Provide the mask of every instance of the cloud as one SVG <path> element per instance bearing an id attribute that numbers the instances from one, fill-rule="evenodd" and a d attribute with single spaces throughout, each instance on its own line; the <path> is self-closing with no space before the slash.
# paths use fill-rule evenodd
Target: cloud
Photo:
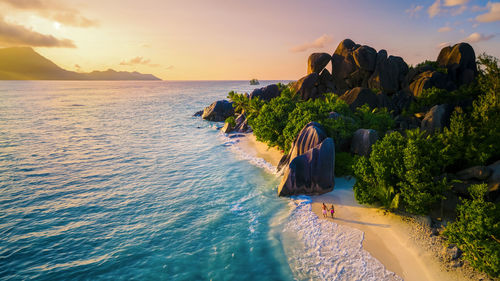
<path id="1" fill-rule="evenodd" d="M 448 26 L 445 26 L 440 28 L 439 27 L 438 32 L 448 32 L 452 31 L 452 28 Z"/>
<path id="2" fill-rule="evenodd" d="M 66 39 L 59 39 L 51 35 L 42 34 L 32 30 L 20 25 L 5 22 L 3 18 L 0 18 L 0 44 L 8 46 L 20 45 L 36 47 L 55 47 L 76 48 L 76 46 L 72 40 Z"/>
<path id="3" fill-rule="evenodd" d="M 333 38 L 330 36 L 325 34 L 320 37 L 316 39 L 312 42 L 308 42 L 291 48 L 290 51 L 293 52 L 303 52 L 308 50 L 309 49 L 318 48 L 322 48 L 333 41 Z"/>
<path id="4" fill-rule="evenodd" d="M 170 65 L 164 69 L 169 70 L 170 70 L 174 69 L 174 66 L 172 65 Z"/>
<path id="5" fill-rule="evenodd" d="M 466 38 L 464 40 L 471 43 L 475 43 L 483 41 L 486 41 L 491 39 L 496 35 L 490 34 L 492 35 L 486 35 L 475 32 L 471 34 Z"/>
<path id="6" fill-rule="evenodd" d="M 128 60 L 122 60 L 119 65 L 129 66 L 140 65 L 145 65 L 153 67 L 156 67 L 160 65 L 156 64 L 152 64 L 150 59 L 145 59 L 141 56 L 138 56 Z"/>
<path id="7" fill-rule="evenodd" d="M 489 2 L 487 6 L 489 10 L 488 12 L 477 16 L 476 19 L 479 22 L 491 22 L 500 21 L 500 2 L 494 3 Z"/>
<path id="8" fill-rule="evenodd" d="M 443 49 L 445 47 L 450 46 L 451 43 L 449 42 L 443 42 L 441 43 L 436 46 L 438 50 L 439 49 Z"/>
<path id="9" fill-rule="evenodd" d="M 409 9 L 405 10 L 405 13 L 409 14 L 409 16 L 410 18 L 417 17 L 419 12 L 420 11 L 424 8 L 423 7 L 422 5 L 416 5 L 412 4 L 412 5 Z"/>
<path id="10" fill-rule="evenodd" d="M 441 9 L 440 4 L 440 0 L 436 0 L 428 9 L 427 11 L 429 15 L 430 18 L 432 18 L 436 16 L 440 13 Z"/>
<path id="11" fill-rule="evenodd" d="M 92 20 L 85 17 L 80 14 L 80 12 L 74 9 L 67 6 L 58 0 L 0 0 L 0 3 L 4 3 L 10 6 L 19 10 L 27 10 L 35 12 L 42 17 L 59 22 L 65 25 L 76 27 L 87 27 L 98 26 L 99 24 L 96 20 Z"/>
<path id="12" fill-rule="evenodd" d="M 452 16 L 456 16 L 461 14 L 467 10 L 467 6 L 465 5 L 463 5 L 457 8 L 452 10 L 451 12 Z"/>
<path id="13" fill-rule="evenodd" d="M 447 7 L 462 5 L 466 4 L 469 1 L 467 0 L 444 0 L 444 6 L 449 6 Z"/>

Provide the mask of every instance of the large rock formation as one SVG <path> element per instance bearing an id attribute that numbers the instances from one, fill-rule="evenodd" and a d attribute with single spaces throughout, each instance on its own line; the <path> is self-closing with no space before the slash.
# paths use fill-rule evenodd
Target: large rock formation
<path id="1" fill-rule="evenodd" d="M 374 88 L 381 89 L 384 93 L 391 94 L 395 93 L 401 89 L 404 84 L 406 76 L 408 72 L 408 67 L 402 58 L 393 56 L 387 57 L 387 52 L 383 49 L 377 53 L 376 50 L 368 46 L 362 46 L 355 43 L 351 39 L 346 39 L 341 42 L 332 56 L 332 73 L 334 83 L 339 91 L 342 92 L 357 87 Z"/>
<path id="2" fill-rule="evenodd" d="M 366 104 L 372 109 L 379 106 L 379 99 L 376 94 L 371 91 L 372 90 L 365 88 L 357 87 L 353 89 L 348 91 L 343 95 L 339 98 L 344 101 L 349 105 L 350 109 L 354 111 L 356 108 Z"/>
<path id="3" fill-rule="evenodd" d="M 320 74 L 320 73 L 327 65 L 330 61 L 332 56 L 326 53 L 314 53 L 309 56 L 308 61 L 307 74 L 315 73 Z"/>
<path id="4" fill-rule="evenodd" d="M 289 154 L 283 156 L 278 165 L 278 171 L 280 171 L 284 168 L 296 157 L 303 154 L 307 151 L 320 144 L 323 140 L 327 138 L 327 134 L 323 128 L 319 123 L 315 122 L 309 122 L 299 133 L 297 137 L 294 141 L 290 150 Z"/>
<path id="5" fill-rule="evenodd" d="M 451 107 L 445 104 L 440 105 L 436 105 L 431 108 L 425 115 L 424 119 L 422 121 L 421 126 L 421 130 L 424 130 L 430 133 L 434 132 L 434 131 L 443 129 L 444 127 L 449 125 L 451 113 L 452 112 Z"/>
<path id="6" fill-rule="evenodd" d="M 451 46 L 446 47 L 441 50 L 437 59 L 437 63 L 439 67 L 443 67 L 447 69 L 448 74 L 449 78 L 459 86 L 465 84 L 467 84 L 473 81 L 477 73 L 477 69 L 475 53 L 473 48 L 467 43 L 461 43 Z"/>
<path id="7" fill-rule="evenodd" d="M 225 119 L 229 117 L 234 115 L 234 109 L 231 102 L 230 102 L 226 100 L 220 100 L 213 103 L 209 106 L 204 109 L 202 116 L 203 119 L 210 121 L 214 121 L 218 122 L 225 121 Z"/>
<path id="8" fill-rule="evenodd" d="M 280 92 L 279 88 L 276 84 L 272 84 L 265 87 L 259 88 L 253 90 L 250 95 L 250 99 L 257 97 L 258 97 L 262 100 L 266 101 L 270 101 L 271 99 L 279 96 Z"/>
<path id="9" fill-rule="evenodd" d="M 334 142 L 331 138 L 327 138 L 318 145 L 301 155 L 294 158 L 287 167 L 281 182 L 278 188 L 278 196 L 288 196 L 302 194 L 321 194 L 332 191 L 335 183 L 334 178 L 335 152 Z"/>
<path id="10" fill-rule="evenodd" d="M 244 133 L 248 131 L 249 130 L 248 121 L 246 117 L 245 113 L 241 113 L 235 120 L 235 126 L 234 131 L 241 133 Z"/>
<path id="11" fill-rule="evenodd" d="M 379 136 L 376 130 L 370 129 L 359 129 L 355 131 L 352 139 L 351 148 L 351 153 L 363 156 L 368 156 L 371 152 L 371 148 L 374 143 L 378 140 Z"/>

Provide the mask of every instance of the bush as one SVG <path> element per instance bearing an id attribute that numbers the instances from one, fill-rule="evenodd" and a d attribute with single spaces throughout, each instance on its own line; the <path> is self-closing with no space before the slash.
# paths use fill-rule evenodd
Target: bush
<path id="1" fill-rule="evenodd" d="M 457 207 L 458 216 L 456 221 L 450 224 L 445 230 L 444 234 L 447 236 L 450 243 L 455 243 L 464 253 L 464 258 L 470 262 L 472 266 L 495 277 L 500 276 L 500 204 L 496 204 L 484 201 L 484 196 L 487 189 L 487 184 L 473 185 L 468 188 L 472 196 L 472 200 L 464 199 L 461 205 Z"/>
<path id="2" fill-rule="evenodd" d="M 443 191 L 447 186 L 446 179 L 436 180 L 442 171 L 442 161 L 440 157 L 442 146 L 435 137 L 426 135 L 418 129 L 407 132 L 407 137 L 402 136 L 400 132 L 394 132 L 386 136 L 373 145 L 369 158 L 359 157 L 354 165 L 354 175 L 357 180 L 354 189 L 356 199 L 361 203 L 380 203 L 387 209 L 395 209 L 400 207 L 408 212 L 416 214 L 423 214 L 427 212 L 433 203 L 440 199 Z"/>
<path id="3" fill-rule="evenodd" d="M 229 116 L 231 117 L 226 118 L 225 123 L 229 123 L 233 129 L 236 125 L 235 118 L 234 116 Z"/>
<path id="4" fill-rule="evenodd" d="M 386 108 L 374 108 L 372 111 L 367 104 L 364 105 L 356 109 L 355 115 L 357 122 L 357 127 L 362 128 L 373 129 L 378 131 L 380 136 L 384 135 L 387 130 L 393 129 L 395 124 L 394 120 L 391 115 Z"/>
<path id="5" fill-rule="evenodd" d="M 326 133 L 336 141 L 338 141 L 338 137 L 345 135 L 351 135 L 352 131 L 346 132 L 344 130 L 347 126 L 345 120 L 340 120 L 337 122 L 329 117 L 330 112 L 336 112 L 343 115 L 351 114 L 350 113 L 348 106 L 345 102 L 339 99 L 333 94 L 327 94 L 324 100 L 320 99 L 303 101 L 297 103 L 295 109 L 288 115 L 288 122 L 283 132 L 285 142 L 284 143 L 284 148 L 285 152 L 288 152 L 294 139 L 295 139 L 302 128 L 309 122 L 314 121 L 319 123 L 324 126 Z"/>
<path id="6" fill-rule="evenodd" d="M 335 176 L 339 177 L 344 176 L 352 175 L 353 174 L 353 170 L 354 158 L 350 153 L 346 152 L 339 152 L 335 154 Z"/>
<path id="7" fill-rule="evenodd" d="M 295 109 L 296 105 L 297 99 L 288 92 L 284 92 L 280 96 L 273 99 L 269 102 L 262 105 L 255 117 L 253 116 L 248 119 L 250 125 L 253 129 L 255 135 L 258 140 L 266 143 L 270 146 L 277 146 L 281 149 L 285 149 L 285 139 L 283 132 L 288 123 L 288 115 Z"/>

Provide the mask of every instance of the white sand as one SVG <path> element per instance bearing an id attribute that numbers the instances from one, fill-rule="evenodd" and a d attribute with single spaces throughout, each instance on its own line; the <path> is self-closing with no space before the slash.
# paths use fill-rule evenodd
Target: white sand
<path id="1" fill-rule="evenodd" d="M 329 208 L 333 202 L 335 209 L 335 219 L 327 218 L 338 224 L 344 225 L 358 229 L 364 232 L 363 248 L 382 263 L 388 269 L 407 281 L 420 280 L 441 281 L 465 281 L 469 279 L 456 271 L 446 271 L 432 253 L 420 247 L 412 238 L 413 233 L 408 222 L 403 221 L 401 217 L 377 208 L 360 205 L 355 201 L 352 189 L 353 182 L 338 177 L 334 191 L 320 196 L 311 196 L 313 202 L 312 209 L 318 217 L 323 218 L 321 206 L 324 202 Z M 277 148 L 268 148 L 266 144 L 256 141 L 254 134 L 248 134 L 240 139 L 238 145 L 241 149 L 254 156 L 263 158 L 275 166 L 279 163 L 282 154 Z"/>

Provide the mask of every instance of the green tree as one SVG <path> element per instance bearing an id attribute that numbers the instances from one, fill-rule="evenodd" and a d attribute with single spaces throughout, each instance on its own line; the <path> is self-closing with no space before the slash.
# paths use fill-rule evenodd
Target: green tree
<path id="1" fill-rule="evenodd" d="M 458 215 L 457 220 L 446 227 L 444 234 L 447 236 L 450 243 L 455 243 L 464 253 L 464 258 L 468 260 L 474 267 L 495 277 L 500 276 L 500 204 L 495 204 L 484 200 L 484 196 L 487 190 L 487 184 L 479 184 L 468 187 L 473 200 L 465 199 L 457 208 Z"/>

